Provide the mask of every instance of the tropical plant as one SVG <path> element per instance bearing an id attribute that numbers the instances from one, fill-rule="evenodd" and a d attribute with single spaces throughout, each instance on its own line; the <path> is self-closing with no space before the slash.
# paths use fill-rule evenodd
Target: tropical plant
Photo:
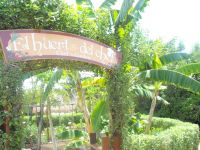
<path id="1" fill-rule="evenodd" d="M 197 81 L 183 74 L 176 71 L 168 70 L 165 68 L 166 69 L 162 69 L 163 66 L 173 62 L 179 61 L 185 59 L 187 59 L 189 55 L 184 53 L 171 53 L 173 54 L 169 54 L 161 56 L 160 59 L 155 53 L 154 58 L 152 64 L 152 68 L 155 68 L 153 69 L 141 72 L 138 76 L 139 78 L 146 79 L 151 79 L 155 81 L 154 84 L 155 89 L 154 92 L 154 96 L 152 100 L 151 106 L 149 114 L 148 123 L 146 127 L 146 133 L 149 133 L 150 128 L 152 123 L 152 119 L 154 112 L 156 104 L 156 103 L 159 93 L 160 88 L 163 82 L 164 83 L 173 84 L 179 87 L 184 88 L 191 91 L 192 92 L 199 94 L 200 88 L 200 82 Z M 185 70 L 187 70 L 187 66 L 184 66 Z M 191 69 L 191 73 L 193 71 L 195 72 L 196 69 L 192 70 Z"/>
<path id="2" fill-rule="evenodd" d="M 49 115 L 48 118 L 50 126 L 52 137 L 51 135 L 53 144 L 55 150 L 57 149 L 57 147 L 55 135 L 52 121 L 51 112 L 51 107 L 50 102 L 48 97 L 54 86 L 58 81 L 61 77 L 62 73 L 62 70 L 58 69 L 57 69 L 50 78 L 49 82 L 47 84 L 41 97 L 40 106 L 40 119 L 39 123 L 38 132 L 39 137 L 38 140 L 37 149 L 39 150 L 41 145 L 41 138 L 42 128 L 43 118 L 44 108 L 44 104 L 47 100 L 47 110 Z M 42 78 L 46 77 L 43 73 L 43 75 L 39 77 Z M 44 86 L 43 84 L 42 87 Z"/>

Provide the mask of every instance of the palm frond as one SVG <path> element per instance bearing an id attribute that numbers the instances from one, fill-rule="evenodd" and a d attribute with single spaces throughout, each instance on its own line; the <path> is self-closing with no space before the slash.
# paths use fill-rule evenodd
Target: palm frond
<path id="1" fill-rule="evenodd" d="M 144 71 L 139 74 L 138 77 L 144 79 L 149 79 L 157 81 L 160 81 L 168 84 L 172 84 L 185 89 L 198 94 L 200 93 L 200 82 L 197 81 L 185 75 L 175 71 L 169 70 L 146 70 L 148 71 Z"/>
<path id="2" fill-rule="evenodd" d="M 176 71 L 182 73 L 186 75 L 197 74 L 199 74 L 200 72 L 200 63 L 191 63 L 193 64 L 184 65 L 186 66 L 181 66 L 181 67 L 176 69 Z"/>
<path id="3" fill-rule="evenodd" d="M 169 53 L 171 54 L 167 54 L 160 57 L 160 59 L 163 65 L 165 65 L 173 62 L 182 61 L 180 60 L 188 59 L 190 56 L 190 54 L 186 53 Z"/>
<path id="4" fill-rule="evenodd" d="M 116 4 L 115 3 L 118 1 L 116 0 L 106 0 L 101 4 L 100 8 L 104 8 L 108 9 L 112 8 L 110 7 Z"/>

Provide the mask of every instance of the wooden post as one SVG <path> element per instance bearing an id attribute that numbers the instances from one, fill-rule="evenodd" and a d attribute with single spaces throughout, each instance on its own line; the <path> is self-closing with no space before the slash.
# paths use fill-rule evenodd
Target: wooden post
<path id="1" fill-rule="evenodd" d="M 10 136 L 10 126 L 9 128 L 10 117 L 8 116 L 6 116 L 5 121 L 5 131 L 8 137 L 6 141 L 6 148 L 9 149 L 10 145 L 9 134 Z M 5 111 L 8 113 L 9 112 L 7 107 L 5 107 Z"/>

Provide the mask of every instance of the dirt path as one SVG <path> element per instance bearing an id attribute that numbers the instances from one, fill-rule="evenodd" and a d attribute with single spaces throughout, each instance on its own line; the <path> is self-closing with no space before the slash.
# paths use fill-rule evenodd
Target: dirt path
<path id="1" fill-rule="evenodd" d="M 49 144 L 44 144 L 41 146 L 41 150 L 53 150 L 53 144 L 51 143 L 47 143 Z M 66 146 L 66 142 L 59 142 L 58 145 L 58 150 L 64 150 Z"/>

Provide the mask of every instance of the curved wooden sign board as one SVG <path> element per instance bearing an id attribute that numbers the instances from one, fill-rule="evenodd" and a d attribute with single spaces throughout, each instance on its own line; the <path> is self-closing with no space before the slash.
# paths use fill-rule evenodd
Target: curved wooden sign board
<path id="1" fill-rule="evenodd" d="M 44 30 L 0 30 L 0 40 L 2 47 L 4 55 L 5 62 L 9 63 L 10 62 L 24 61 L 42 59 L 61 59 L 81 61 L 102 66 L 106 68 L 111 68 L 121 63 L 121 53 L 105 45 L 87 38 L 67 33 Z"/>

